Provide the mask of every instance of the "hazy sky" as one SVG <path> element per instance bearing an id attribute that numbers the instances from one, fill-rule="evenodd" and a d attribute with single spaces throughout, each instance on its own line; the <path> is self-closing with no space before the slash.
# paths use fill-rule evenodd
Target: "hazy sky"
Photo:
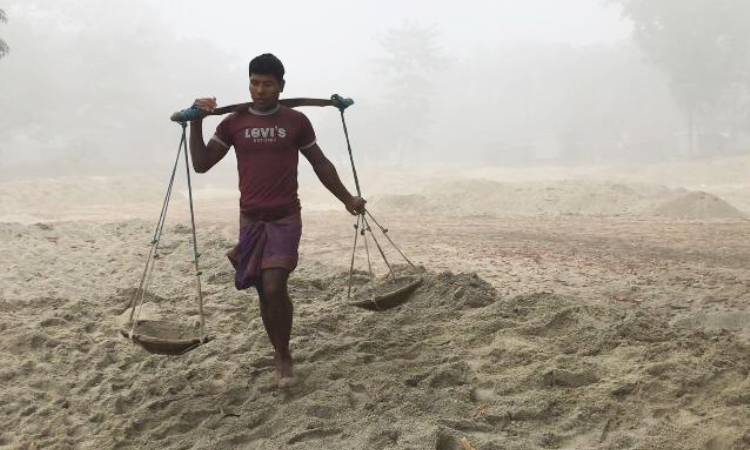
<path id="1" fill-rule="evenodd" d="M 203 37 L 238 57 L 243 62 L 251 54 L 271 51 L 280 56 L 292 74 L 305 71 L 324 80 L 330 79 L 320 68 L 325 67 L 341 71 L 368 70 L 362 66 L 379 53 L 377 36 L 389 28 L 411 22 L 421 25 L 435 25 L 439 30 L 442 46 L 447 54 L 455 55 L 519 41 L 558 42 L 576 45 L 618 42 L 629 38 L 631 31 L 630 23 L 621 19 L 621 8 L 604 0 L 449 0 L 410 0 L 406 1 L 384 0 L 347 1 L 341 0 L 287 0 L 263 2 L 233 1 L 222 0 L 211 2 L 192 0 L 148 0 L 147 4 L 162 12 L 163 20 L 172 25 L 174 33 L 183 38 Z"/>
<path id="2" fill-rule="evenodd" d="M 119 28 L 123 38 L 141 28 L 153 26 L 169 28 L 157 32 L 190 41 L 206 40 L 237 63 L 235 69 L 242 74 L 250 57 L 263 52 L 274 52 L 285 62 L 289 76 L 288 95 L 317 95 L 321 93 L 360 91 L 371 81 L 362 75 L 372 70 L 372 61 L 380 51 L 377 37 L 389 28 L 410 23 L 435 27 L 438 31 L 441 47 L 446 54 L 455 57 L 467 53 L 490 51 L 499 46 L 525 41 L 579 45 L 616 42 L 628 39 L 632 26 L 621 18 L 620 8 L 605 0 L 511 0 L 477 1 L 414 0 L 404 1 L 282 0 L 261 2 L 229 0 L 129 0 L 0 0 L 0 6 L 9 13 L 10 23 L 0 26 L 0 36 L 5 36 L 14 51 L 10 58 L 22 58 L 24 42 L 14 42 L 12 28 L 31 16 L 64 34 L 106 27 Z M 302 85 L 319 87 L 319 92 L 299 92 L 294 89 Z M 64 19 L 55 14 L 54 9 L 65 10 Z M 149 36 L 155 35 L 154 30 L 146 30 Z"/>
<path id="3" fill-rule="evenodd" d="M 292 45 L 314 50 L 316 44 L 329 44 L 339 48 L 364 45 L 366 50 L 372 48 L 371 36 L 389 27 L 412 21 L 424 24 L 438 24 L 445 35 L 446 46 L 454 50 L 474 45 L 520 39 L 581 44 L 622 40 L 630 35 L 630 25 L 620 19 L 620 9 L 602 0 L 523 0 L 467 1 L 421 0 L 397 1 L 287 0 L 261 3 L 232 1 L 209 2 L 192 0 L 178 0 L 158 1 L 152 0 L 147 3 L 163 12 L 164 16 L 181 36 L 199 35 L 244 52 L 247 46 L 276 47 L 280 42 L 285 49 Z M 278 38 L 279 28 L 297 32 L 299 39 Z"/>
<path id="4" fill-rule="evenodd" d="M 520 100 L 511 95 L 519 89 L 517 77 L 528 78 L 529 71 L 546 78 L 570 67 L 594 74 L 571 53 L 597 45 L 628 42 L 633 27 L 608 0 L 517 0 L 477 1 L 413 0 L 405 1 L 282 0 L 261 2 L 212 0 L 0 0 L 0 7 L 8 13 L 9 23 L 0 25 L 0 36 L 10 45 L 11 53 L 0 62 L 0 101 L 20 107 L 0 112 L 0 123 L 12 124 L 0 136 L 15 144 L 0 145 L 0 165 L 24 164 L 33 167 L 38 157 L 78 152 L 83 162 L 96 153 L 110 155 L 113 162 L 133 160 L 125 149 L 136 148 L 144 154 L 152 148 L 171 147 L 175 128 L 165 118 L 173 111 L 190 105 L 195 97 L 216 95 L 220 105 L 247 101 L 247 62 L 258 53 L 272 52 L 281 58 L 287 69 L 285 97 L 329 97 L 333 92 L 353 97 L 358 103 L 350 124 L 362 148 L 380 142 L 377 103 L 387 96 L 387 84 L 379 77 L 377 60 L 383 51 L 378 38 L 391 29 L 410 24 L 433 27 L 449 67 L 440 70 L 444 79 L 433 80 L 435 102 L 472 95 L 488 99 L 484 108 L 504 107 L 514 119 L 519 108 L 527 112 L 532 93 Z M 341 143 L 337 114 L 312 108 L 305 111 L 316 124 L 322 142 Z M 479 122 L 470 124 L 481 131 L 471 149 L 518 137 L 500 135 L 494 131 L 513 131 L 513 125 L 480 128 Z M 429 134 L 439 143 L 448 144 L 443 123 L 435 123 Z M 551 89 L 551 98 L 563 91 L 576 94 L 572 88 L 558 88 L 555 79 L 534 84 Z M 474 77 L 463 81 L 476 92 L 462 92 L 454 78 L 463 71 Z M 524 63 L 527 52 L 530 60 L 554 60 L 559 54 L 565 63 Z M 536 110 L 559 115 L 558 110 L 535 98 L 540 103 Z M 442 111 L 433 118 L 451 122 L 463 119 L 449 117 Z M 219 119 L 214 117 L 205 124 L 209 134 Z M 109 136 L 111 147 L 101 147 L 102 136 Z M 20 145 L 27 149 L 22 155 L 9 149 Z M 39 134 L 41 128 L 56 127 L 54 132 Z"/>

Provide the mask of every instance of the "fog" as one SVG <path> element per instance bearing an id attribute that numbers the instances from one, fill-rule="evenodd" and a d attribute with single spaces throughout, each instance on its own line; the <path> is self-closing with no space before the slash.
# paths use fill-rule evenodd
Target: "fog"
<path id="1" fill-rule="evenodd" d="M 750 151 L 748 99 L 750 80 L 750 4 L 727 0 L 712 2 L 715 14 L 691 13 L 675 0 L 647 2 L 594 0 L 349 2 L 339 1 L 226 2 L 170 1 L 21 1 L 0 3 L 9 20 L 0 23 L 0 37 L 10 49 L 0 61 L 0 177 L 163 172 L 175 153 L 181 129 L 167 118 L 201 96 L 217 96 L 220 106 L 249 100 L 246 63 L 257 54 L 270 51 L 280 57 L 288 70 L 285 97 L 329 97 L 333 92 L 354 98 L 357 104 L 346 112 L 357 160 L 362 164 L 400 167 L 582 165 L 634 163 L 743 154 Z M 324 151 L 338 164 L 348 161 L 337 110 L 307 108 Z M 205 120 L 205 135 L 210 135 L 220 118 Z M 219 170 L 232 169 L 225 161 Z"/>

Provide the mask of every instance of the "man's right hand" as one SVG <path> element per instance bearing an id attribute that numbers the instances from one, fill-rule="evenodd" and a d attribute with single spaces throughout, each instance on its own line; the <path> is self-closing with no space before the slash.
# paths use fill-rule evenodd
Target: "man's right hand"
<path id="1" fill-rule="evenodd" d="M 194 101 L 193 106 L 194 107 L 201 109 L 208 112 L 213 112 L 217 107 L 216 97 L 211 97 L 209 98 L 199 98 Z"/>
<path id="2" fill-rule="evenodd" d="M 356 196 L 351 196 L 345 203 L 345 207 L 352 215 L 365 214 L 365 208 L 366 200 L 360 197 Z"/>

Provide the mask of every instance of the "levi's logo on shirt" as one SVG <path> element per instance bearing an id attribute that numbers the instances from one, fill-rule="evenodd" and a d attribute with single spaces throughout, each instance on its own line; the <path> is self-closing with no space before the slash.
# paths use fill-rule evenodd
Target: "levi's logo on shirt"
<path id="1" fill-rule="evenodd" d="M 287 135 L 287 130 L 282 127 L 274 126 L 276 127 L 266 127 L 260 128 L 258 127 L 245 129 L 245 139 L 253 139 L 253 143 L 269 143 L 276 142 L 277 138 L 284 139 Z"/>

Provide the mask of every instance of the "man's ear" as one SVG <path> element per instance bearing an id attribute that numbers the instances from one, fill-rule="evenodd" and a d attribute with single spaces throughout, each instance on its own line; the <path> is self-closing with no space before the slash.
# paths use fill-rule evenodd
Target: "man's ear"
<path id="1" fill-rule="evenodd" d="M 284 90 L 285 84 L 285 80 L 281 80 L 280 85 L 280 91 L 278 92 L 283 92 Z"/>

